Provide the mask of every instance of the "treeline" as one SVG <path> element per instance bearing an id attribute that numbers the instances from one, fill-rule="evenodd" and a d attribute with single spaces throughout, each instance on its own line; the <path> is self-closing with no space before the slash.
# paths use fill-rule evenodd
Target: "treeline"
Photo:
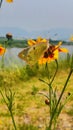
<path id="1" fill-rule="evenodd" d="M 3 46 L 7 45 L 7 47 L 11 48 L 15 47 L 22 48 L 27 46 L 27 39 L 13 39 L 13 38 L 9 40 L 6 40 L 8 39 L 4 37 L 0 37 L 0 45 L 4 45 Z M 53 44 L 57 44 L 61 41 L 59 40 L 55 40 L 49 39 L 50 43 Z M 63 45 L 73 45 L 73 42 L 68 42 L 70 41 L 66 42 L 68 41 L 62 41 L 63 43 Z M 35 38 L 34 40 L 36 40 Z"/>
<path id="2" fill-rule="evenodd" d="M 67 41 L 59 40 L 55 40 L 49 39 L 50 43 L 53 44 L 57 44 L 61 41 L 62 41 L 62 44 L 65 45 L 73 45 L 73 42 Z"/>
<path id="3" fill-rule="evenodd" d="M 0 44 L 4 46 L 6 46 L 10 48 L 16 47 L 21 48 L 28 46 L 27 45 L 27 40 L 21 39 L 12 39 L 8 40 L 5 38 L 1 37 L 0 40 Z"/>

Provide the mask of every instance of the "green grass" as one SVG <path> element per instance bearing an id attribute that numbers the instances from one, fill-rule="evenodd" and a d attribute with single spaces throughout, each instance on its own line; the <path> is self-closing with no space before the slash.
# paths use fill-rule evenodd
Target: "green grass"
<path id="1" fill-rule="evenodd" d="M 67 113 L 69 116 L 73 116 L 73 104 L 71 107 L 67 112 Z"/>
<path id="2" fill-rule="evenodd" d="M 45 103 L 45 101 L 46 97 L 39 93 L 42 93 L 47 94 L 48 90 L 48 86 L 39 80 L 39 78 L 44 79 L 44 80 L 49 82 L 52 76 L 55 71 L 56 65 L 53 61 L 52 63 L 48 65 L 49 71 L 49 80 L 47 80 L 48 74 L 45 70 L 45 66 L 38 66 L 37 64 L 33 67 L 29 67 L 28 65 L 23 67 L 18 67 L 18 65 L 15 69 L 13 68 L 8 68 L 0 69 L 0 89 L 5 95 L 5 91 L 3 90 L 8 90 L 6 89 L 11 88 L 12 91 L 15 92 L 15 97 L 14 101 L 15 103 L 13 107 L 14 110 L 13 110 L 15 121 L 17 125 L 18 130 L 45 130 L 46 127 L 48 123 L 49 113 L 49 108 Z M 70 59 L 65 59 L 61 61 L 59 61 L 59 69 L 55 79 L 53 83 L 53 87 L 57 87 L 58 91 L 59 94 L 61 91 L 68 75 L 71 61 L 68 60 Z M 0 121 L 2 122 L 0 125 L 0 130 L 13 130 L 13 127 L 11 119 L 6 106 L 0 94 Z M 65 97 L 70 91 L 72 94 L 73 90 L 73 75 L 72 75 L 68 84 L 68 86 L 66 90 Z M 73 106 L 73 98 L 71 98 L 69 103 L 68 104 L 70 107 L 69 106 L 69 111 L 64 110 L 63 113 L 67 113 L 70 117 L 70 114 L 73 114 L 73 109 L 71 109 L 72 104 Z"/>

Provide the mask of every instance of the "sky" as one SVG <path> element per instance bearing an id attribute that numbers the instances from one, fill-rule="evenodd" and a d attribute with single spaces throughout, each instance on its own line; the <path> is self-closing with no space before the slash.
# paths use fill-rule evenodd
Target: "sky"
<path id="1" fill-rule="evenodd" d="M 41 30 L 45 30 L 51 28 L 72 28 L 73 30 L 73 0 L 14 0 L 14 2 L 9 4 L 8 2 L 7 4 L 5 0 L 3 0 L 2 6 L 0 10 L 0 27 L 15 27 L 23 29 L 28 31 Z"/>

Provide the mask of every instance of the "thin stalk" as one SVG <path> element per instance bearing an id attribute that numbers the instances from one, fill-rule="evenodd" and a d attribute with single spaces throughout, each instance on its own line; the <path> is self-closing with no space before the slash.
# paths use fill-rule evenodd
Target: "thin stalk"
<path id="1" fill-rule="evenodd" d="M 4 53 L 2 56 L 2 63 L 1 68 L 4 68 Z"/>
<path id="2" fill-rule="evenodd" d="M 48 79 L 50 79 L 48 66 L 48 63 L 46 63 L 45 66 L 45 70 L 47 70 L 46 73 L 48 75 Z"/>
<path id="3" fill-rule="evenodd" d="M 1 90 L 0 91 L 0 92 L 5 103 L 10 113 L 10 115 L 12 119 L 13 125 L 15 130 L 17 130 L 14 118 L 12 110 L 12 100 L 14 99 L 11 99 L 15 96 L 13 95 L 12 94 L 12 93 L 9 89 L 10 93 L 10 97 L 7 96 L 7 94 L 5 94 L 7 99 L 9 102 L 10 103 L 7 102 Z"/>
<path id="4" fill-rule="evenodd" d="M 55 108 L 52 114 L 51 120 L 50 121 L 49 130 L 51 130 L 51 127 L 53 119 L 55 115 L 57 109 L 62 97 L 65 90 L 67 86 L 67 84 L 70 78 L 73 71 L 72 69 L 71 69 L 66 81 L 61 93 L 57 103 Z"/>
<path id="5" fill-rule="evenodd" d="M 52 88 L 50 83 L 49 85 L 49 94 L 50 106 L 50 118 L 51 118 L 52 106 Z"/>
<path id="6" fill-rule="evenodd" d="M 50 83 L 51 85 L 52 83 L 53 82 L 58 70 L 58 63 L 56 59 L 55 62 L 57 66 L 56 65 L 56 70 Z"/>
<path id="7" fill-rule="evenodd" d="M 10 112 L 11 117 L 12 119 L 13 125 L 15 130 L 17 130 L 14 118 L 12 111 L 13 110 L 9 110 Z"/>
<path id="8" fill-rule="evenodd" d="M 55 60 L 56 64 L 56 70 L 51 81 L 49 85 L 49 92 L 50 104 L 50 117 L 52 116 L 51 112 L 52 114 L 52 93 L 53 89 L 52 91 L 52 85 L 51 87 L 52 83 L 53 82 L 58 70 L 58 64 L 57 60 Z"/>
<path id="9" fill-rule="evenodd" d="M 3 94 L 1 90 L 0 91 L 0 92 L 4 101 L 8 108 L 8 105 Z"/>
<path id="10" fill-rule="evenodd" d="M 51 118 L 52 106 L 52 88 L 51 84 L 48 83 L 49 89 L 49 95 L 48 95 L 50 103 L 49 105 L 50 109 L 50 118 Z M 47 73 L 49 74 L 48 64 L 46 62 L 46 64 L 45 68 Z M 49 76 L 48 77 L 49 79 Z"/>

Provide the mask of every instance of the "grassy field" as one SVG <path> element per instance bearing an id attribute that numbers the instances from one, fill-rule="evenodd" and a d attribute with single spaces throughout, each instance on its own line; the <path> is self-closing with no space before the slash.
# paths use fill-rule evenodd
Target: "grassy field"
<path id="1" fill-rule="evenodd" d="M 44 65 L 39 67 L 40 66 L 36 65 L 33 67 L 29 67 L 28 65 L 20 68 L 18 66 L 14 69 L 15 68 L 6 68 L 0 69 L 0 89 L 4 95 L 5 97 L 5 92 L 8 92 L 8 88 L 10 88 L 12 92 L 15 92 L 15 96 L 14 100 L 13 111 L 15 122 L 16 122 L 17 130 L 46 130 L 46 128 L 49 122 L 49 106 L 45 104 L 46 97 L 42 95 L 48 93 L 48 86 L 44 83 L 39 80 L 40 78 L 44 80 L 49 82 L 55 70 L 55 65 L 53 61 L 48 67 L 49 69 L 49 74 L 45 71 L 45 67 Z M 72 96 L 69 101 L 64 108 L 59 118 L 59 124 L 58 129 L 61 130 L 73 130 L 73 96 Z M 57 87 L 58 95 L 59 95 L 66 81 L 68 74 L 70 70 L 70 64 L 67 58 L 66 60 L 59 61 L 59 69 L 55 78 L 53 85 L 54 88 Z M 9 111 L 8 110 L 0 93 L 0 130 L 14 130 L 12 122 Z M 69 94 L 73 93 L 73 73 L 68 83 L 66 91 L 64 96 L 62 100 Z M 48 78 L 49 75 L 49 80 Z"/>

